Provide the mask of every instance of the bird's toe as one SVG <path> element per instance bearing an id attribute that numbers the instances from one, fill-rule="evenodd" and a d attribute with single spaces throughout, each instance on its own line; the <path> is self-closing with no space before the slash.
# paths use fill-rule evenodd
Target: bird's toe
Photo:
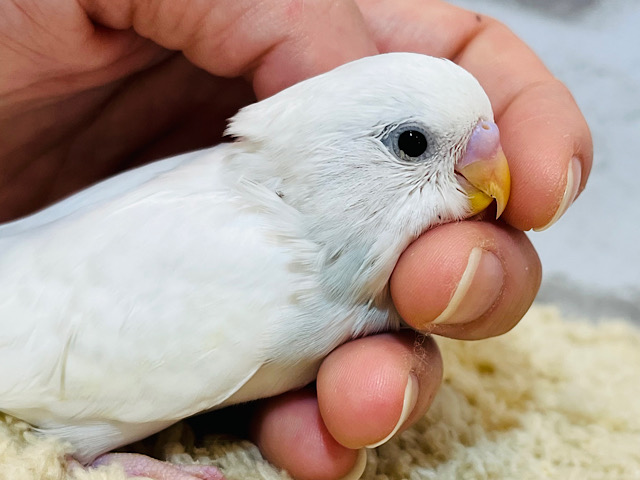
<path id="1" fill-rule="evenodd" d="M 141 454 L 121 453 L 112 453 L 103 455 L 96 459 L 91 466 L 96 467 L 107 465 L 118 464 L 123 468 L 126 474 L 132 477 L 143 477 L 155 480 L 225 480 L 225 478 L 217 467 L 206 465 L 179 465 L 155 459 Z"/>

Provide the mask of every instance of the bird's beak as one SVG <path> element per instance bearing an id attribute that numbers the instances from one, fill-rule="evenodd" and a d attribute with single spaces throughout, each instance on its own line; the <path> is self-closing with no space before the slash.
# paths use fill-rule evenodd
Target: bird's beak
<path id="1" fill-rule="evenodd" d="M 506 206 L 510 193 L 510 174 L 508 164 L 501 146 L 498 128 L 494 122 L 480 121 L 474 129 L 464 154 L 455 167 L 455 171 L 463 178 L 459 178 L 462 187 L 469 198 L 472 214 L 480 213 L 495 199 L 497 207 L 496 219 L 502 214 Z"/>

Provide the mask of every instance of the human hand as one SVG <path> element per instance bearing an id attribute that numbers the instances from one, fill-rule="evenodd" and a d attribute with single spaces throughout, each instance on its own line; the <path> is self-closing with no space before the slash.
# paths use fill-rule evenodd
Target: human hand
<path id="1" fill-rule="evenodd" d="M 406 50 L 452 58 L 476 75 L 491 97 L 512 173 L 512 196 L 502 222 L 464 222 L 440 227 L 426 233 L 407 250 L 397 265 L 391 284 L 394 301 L 407 322 L 418 329 L 460 338 L 480 338 L 500 334 L 512 327 L 529 307 L 540 281 L 540 266 L 535 252 L 521 230 L 546 225 L 560 208 L 572 156 L 577 155 L 583 171 L 578 186 L 583 188 L 591 163 L 591 143 L 587 127 L 569 93 L 551 76 L 527 47 L 498 23 L 434 0 L 387 0 L 351 2 L 223 1 L 61 0 L 43 3 L 18 1 L 0 6 L 0 132 L 0 214 L 4 220 L 21 215 L 129 166 L 219 141 L 225 119 L 256 96 L 263 97 L 299 80 L 361 56 L 383 51 Z M 432 339 L 415 348 L 413 334 L 381 335 L 351 342 L 337 349 L 323 364 L 315 391 L 308 389 L 260 402 L 254 417 L 253 435 L 266 457 L 299 478 L 336 478 L 353 468 L 359 447 L 374 443 L 391 433 L 399 419 L 408 380 L 413 377 L 415 405 L 403 423 L 405 427 L 425 413 L 442 377 L 440 358 Z M 459 323 L 431 323 L 445 310 L 476 246 L 495 254 L 481 259 L 462 307 L 449 318 Z M 241 75 L 251 81 L 253 91 L 243 79 L 224 80 Z M 194 68 L 195 64 L 218 78 Z"/>

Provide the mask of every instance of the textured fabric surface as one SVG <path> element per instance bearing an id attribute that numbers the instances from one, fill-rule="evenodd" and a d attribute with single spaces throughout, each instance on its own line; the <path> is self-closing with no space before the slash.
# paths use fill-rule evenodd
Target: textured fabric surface
<path id="1" fill-rule="evenodd" d="M 626 480 L 640 479 L 640 331 L 621 321 L 608 320 L 596 325 L 585 322 L 565 320 L 553 307 L 535 306 L 515 330 L 499 338 L 476 342 L 463 342 L 439 339 L 445 366 L 445 381 L 428 415 L 416 425 L 382 447 L 368 452 L 368 465 L 363 478 L 379 480 L 394 479 L 587 479 Z M 86 471 L 76 470 L 68 475 L 64 461 L 65 447 L 54 440 L 38 437 L 22 422 L 0 415 L 0 480 L 121 480 L 125 476 L 115 467 Z M 194 440 L 192 433 L 181 423 L 156 436 L 155 455 L 180 463 L 203 463 L 218 465 L 229 479 L 278 479 L 290 478 L 264 461 L 255 446 L 250 443 L 212 437 Z"/>

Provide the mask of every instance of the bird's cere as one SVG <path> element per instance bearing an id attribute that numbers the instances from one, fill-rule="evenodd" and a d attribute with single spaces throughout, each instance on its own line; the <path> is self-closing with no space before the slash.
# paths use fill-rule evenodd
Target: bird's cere
<path id="1" fill-rule="evenodd" d="M 474 129 L 467 145 L 465 153 L 456 165 L 455 170 L 463 177 L 460 182 L 469 197 L 473 214 L 484 210 L 495 198 L 497 206 L 496 218 L 500 216 L 506 207 L 510 193 L 510 174 L 508 164 L 501 145 L 498 127 L 494 122 L 479 121 Z"/>

